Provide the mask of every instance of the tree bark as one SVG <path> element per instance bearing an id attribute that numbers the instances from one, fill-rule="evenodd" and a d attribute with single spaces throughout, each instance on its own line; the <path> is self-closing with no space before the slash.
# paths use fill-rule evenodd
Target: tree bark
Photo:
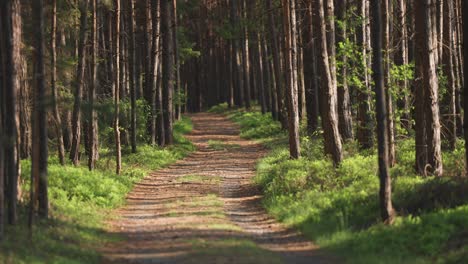
<path id="1" fill-rule="evenodd" d="M 374 29 L 372 33 L 373 59 L 373 78 L 375 83 L 376 103 L 377 130 L 378 142 L 379 177 L 380 179 L 380 207 L 382 220 L 387 224 L 391 224 L 394 220 L 394 211 L 391 199 L 391 178 L 389 172 L 389 156 L 388 141 L 387 114 L 386 112 L 388 108 L 384 105 L 387 103 L 384 83 L 384 71 L 382 54 L 382 50 L 384 47 L 382 44 L 382 38 L 386 37 L 382 33 L 382 7 L 380 1 L 372 1 L 372 13 Z M 389 10 L 384 8 L 384 12 Z"/>
<path id="2" fill-rule="evenodd" d="M 341 137 L 339 133 L 337 109 L 337 89 L 335 80 L 332 75 L 328 51 L 329 45 L 327 36 L 325 10 L 324 0 L 314 0 L 313 5 L 315 7 L 313 16 L 314 22 L 314 26 L 317 30 L 317 36 L 320 41 L 318 48 L 320 56 L 318 63 L 320 68 L 322 87 L 323 89 L 320 94 L 321 104 L 322 109 L 321 113 L 322 117 L 322 125 L 324 132 L 324 142 L 326 154 L 331 155 L 335 165 L 338 165 L 342 160 L 342 148 Z"/>
<path id="3" fill-rule="evenodd" d="M 129 36 L 130 34 L 129 47 L 130 58 L 129 65 L 129 74 L 131 105 L 130 121 L 131 125 L 130 133 L 132 153 L 137 153 L 137 113 L 136 109 L 137 89 L 136 85 L 137 79 L 135 70 L 137 61 L 136 60 L 136 44 L 135 33 L 136 29 L 135 14 L 135 0 L 129 0 L 129 8 L 128 12 L 129 18 Z"/>
<path id="4" fill-rule="evenodd" d="M 443 172 L 441 152 L 439 111 L 438 98 L 438 79 L 436 71 L 436 53 L 434 44 L 433 31 L 434 21 L 431 13 L 434 6 L 434 0 L 415 1 L 415 10 L 424 10 L 424 12 L 416 12 L 415 23 L 416 45 L 417 45 L 415 62 L 416 66 L 417 78 L 419 81 L 416 89 L 423 90 L 424 104 L 416 104 L 416 111 L 422 112 L 425 120 L 425 127 L 427 151 L 427 164 L 431 167 L 426 169 L 426 164 L 417 163 L 417 172 L 425 174 L 427 170 L 437 176 L 441 176 Z M 416 158 L 418 161 L 422 154 L 417 140 L 416 145 Z M 416 126 L 417 130 L 421 130 L 420 126 L 424 126 L 421 123 L 421 116 L 416 121 Z M 425 167 L 420 168 L 421 164 Z M 416 136 L 418 139 L 418 131 Z M 422 106 L 424 109 L 420 109 Z"/>
<path id="5" fill-rule="evenodd" d="M 464 127 L 465 149 L 465 176 L 468 176 L 468 126 L 467 128 L 468 122 L 468 111 L 465 110 L 468 109 L 468 89 L 465 81 L 463 89 L 464 109 L 465 109 L 464 114 Z M 465 33 L 468 26 L 468 1 L 463 1 L 462 7 L 463 21 L 463 32 L 466 34 L 463 34 L 463 43 L 468 43 L 468 34 Z M 464 74 L 468 74 L 468 64 L 466 63 L 468 59 L 468 45 L 463 45 L 463 55 L 464 63 L 463 70 Z M 464 79 L 466 80 L 466 75 Z"/>
<path id="6" fill-rule="evenodd" d="M 97 74 L 98 68 L 98 64 L 97 60 L 98 54 L 98 34 L 97 11 L 98 7 L 97 4 L 97 0 L 91 0 L 92 10 L 92 19 L 91 42 L 91 81 L 89 85 L 88 97 L 89 107 L 89 120 L 88 124 L 89 128 L 88 135 L 88 166 L 89 170 L 94 170 L 95 166 L 98 156 L 98 127 L 97 114 L 95 110 L 96 91 L 98 86 L 98 78 Z"/>
<path id="7" fill-rule="evenodd" d="M 312 12 L 312 1 L 306 1 L 305 11 L 304 38 L 304 71 L 306 99 L 307 123 L 307 130 L 309 135 L 312 135 L 318 128 L 319 107 L 318 98 L 319 83 L 318 78 L 316 48 L 316 39 L 314 39 L 314 30 L 312 20 L 313 15 Z"/>
<path id="8" fill-rule="evenodd" d="M 348 85 L 347 78 L 347 58 L 346 54 L 341 55 L 342 65 L 339 69 L 339 75 L 340 79 L 338 85 L 338 105 L 339 127 L 340 133 L 343 140 L 349 140 L 353 139 L 353 127 L 351 111 L 351 105 Z M 346 11 L 347 9 L 347 0 L 343 0 L 341 1 L 337 1 L 336 11 L 336 15 L 339 22 L 337 25 L 336 42 L 338 43 L 346 41 L 347 37 Z"/>
<path id="9" fill-rule="evenodd" d="M 165 128 L 165 140 L 167 145 L 173 145 L 173 121 L 172 117 L 173 113 L 173 103 L 174 77 L 174 57 L 173 36 L 173 32 L 171 29 L 171 20 L 173 4 L 174 4 L 172 0 L 160 0 L 161 16 L 161 30 L 163 42 L 162 51 L 163 57 L 162 64 L 163 62 L 162 71 L 163 107 L 163 113 Z"/>
<path id="10" fill-rule="evenodd" d="M 18 134 L 17 95 L 20 88 L 20 77 L 19 73 L 21 65 L 21 23 L 20 0 L 7 0 L 0 3 L 0 19 L 2 20 L 3 32 L 2 38 L 0 39 L 1 43 L 4 75 L 3 76 L 4 88 L 1 92 L 1 103 L 3 107 L 4 147 L 4 175 L 5 179 L 4 183 L 6 188 L 5 192 L 8 209 L 7 215 L 9 224 L 16 224 L 17 220 L 17 207 L 18 185 L 19 169 L 18 148 Z"/>
<path id="11" fill-rule="evenodd" d="M 114 80 L 114 125 L 113 123 L 115 142 L 116 168 L 116 174 L 119 175 L 121 171 L 121 152 L 120 133 L 119 120 L 120 110 L 119 106 L 120 102 L 120 79 L 119 81 L 120 73 L 120 38 L 120 18 L 121 20 L 120 0 L 114 0 L 115 24 L 115 62 L 114 69 L 115 67 Z"/>
<path id="12" fill-rule="evenodd" d="M 87 26 L 87 22 L 88 0 L 86 0 L 81 2 L 80 7 L 80 29 L 78 51 L 78 63 L 75 83 L 74 98 L 73 114 L 72 119 L 72 143 L 70 153 L 70 159 L 76 167 L 79 164 L 80 158 L 81 125 L 81 112 L 84 83 L 86 58 L 85 45 L 87 42 L 87 36 L 86 32 Z"/>
<path id="13" fill-rule="evenodd" d="M 297 66 L 295 66 L 295 54 L 297 54 L 296 46 L 293 39 L 296 35 L 295 14 L 295 5 L 294 0 L 282 0 L 283 10 L 283 20 L 285 39 L 285 54 L 286 80 L 288 108 L 288 113 L 289 123 L 288 127 L 289 133 L 289 146 L 291 159 L 292 158 L 296 159 L 300 157 L 299 126 L 298 101 L 297 74 Z"/>
<path id="14" fill-rule="evenodd" d="M 47 119 L 46 102 L 47 98 L 45 86 L 44 51 L 44 5 L 43 0 L 34 1 L 34 22 L 37 27 L 34 36 L 34 52 L 35 64 L 34 69 L 35 83 L 34 87 L 36 88 L 34 106 L 33 133 L 33 150 L 31 170 L 31 175 L 32 181 L 31 186 L 37 186 L 36 193 L 32 198 L 37 198 L 37 200 L 32 200 L 31 207 L 38 201 L 38 211 L 39 217 L 43 219 L 48 217 L 48 191 L 47 168 L 48 164 L 47 133 Z"/>

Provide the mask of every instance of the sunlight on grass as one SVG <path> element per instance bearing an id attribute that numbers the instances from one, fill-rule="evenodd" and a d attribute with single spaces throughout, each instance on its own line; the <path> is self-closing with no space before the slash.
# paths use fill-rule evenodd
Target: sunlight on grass
<path id="1" fill-rule="evenodd" d="M 269 115 L 263 115 L 259 112 L 240 109 L 229 110 L 225 105 L 214 107 L 212 112 L 223 113 L 241 126 L 241 136 L 257 140 L 271 149 L 270 153 L 257 164 L 257 175 L 254 181 L 263 188 L 265 195 L 263 203 L 268 211 L 279 220 L 297 228 L 323 248 L 351 263 L 468 263 L 467 231 L 468 215 L 468 180 L 457 178 L 464 169 L 460 161 L 464 160 L 463 141 L 459 141 L 456 149 L 453 153 L 444 152 L 444 171 L 448 177 L 442 178 L 427 177 L 423 178 L 415 175 L 413 167 L 414 159 L 414 140 L 406 139 L 397 142 L 397 165 L 391 169 L 393 181 L 393 202 L 400 216 L 392 227 L 383 226 L 380 222 L 378 195 L 379 186 L 377 160 L 375 150 L 360 152 L 355 141 L 344 144 L 345 158 L 342 164 L 335 169 L 331 161 L 323 155 L 323 143 L 321 137 L 307 137 L 304 124 L 301 130 L 302 159 L 290 160 L 289 155 L 286 134 Z"/>

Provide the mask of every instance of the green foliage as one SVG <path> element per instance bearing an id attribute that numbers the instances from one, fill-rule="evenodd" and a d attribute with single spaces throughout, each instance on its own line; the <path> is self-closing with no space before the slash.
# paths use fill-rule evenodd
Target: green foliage
<path id="1" fill-rule="evenodd" d="M 71 165 L 61 166 L 58 161 L 57 157 L 51 157 L 49 163 L 49 191 L 51 219 L 37 224 L 32 234 L 33 240 L 29 240 L 26 225 L 26 208 L 22 208 L 21 223 L 17 226 L 7 228 L 5 242 L 0 243 L 0 263 L 100 263 L 100 257 L 96 250 L 104 244 L 119 238 L 104 231 L 104 221 L 113 216 L 111 210 L 123 204 L 127 193 L 131 190 L 133 185 L 144 177 L 151 171 L 164 167 L 187 155 L 195 147 L 182 135 L 192 131 L 191 120 L 185 117 L 181 121 L 176 123 L 174 127 L 175 145 L 164 149 L 157 147 L 145 145 L 139 146 L 137 154 L 123 153 L 122 161 L 122 174 L 117 176 L 114 172 L 115 167 L 114 156 L 105 149 L 101 150 L 101 158 L 97 164 L 97 169 L 91 172 L 83 165 L 76 167 Z M 22 175 L 24 201 L 28 201 L 29 187 L 30 161 L 26 160 L 22 162 Z"/>
<path id="2" fill-rule="evenodd" d="M 303 136 L 301 140 L 303 158 L 290 161 L 287 142 L 284 138 L 284 133 L 275 129 L 266 134 L 261 128 L 278 125 L 270 118 L 259 113 L 237 110 L 226 113 L 241 126 L 242 135 L 272 144 L 267 144 L 272 151 L 258 163 L 256 181 L 263 189 L 265 194 L 264 205 L 270 213 L 280 220 L 299 229 L 323 248 L 331 251 L 351 263 L 464 263 L 468 261 L 468 247 L 466 222 L 468 222 L 468 181 L 453 177 L 437 178 L 416 176 L 413 168 L 414 160 L 414 140 L 402 140 L 397 142 L 397 164 L 391 171 L 393 182 L 393 197 L 394 205 L 399 215 L 394 225 L 388 227 L 381 224 L 379 212 L 379 184 L 376 151 L 361 154 L 355 142 L 348 142 L 344 145 L 345 159 L 336 170 L 329 158 L 323 157 L 323 145 L 322 140 Z M 463 170 L 463 143 L 459 143 L 453 153 L 443 153 L 444 168 L 448 176 L 458 176 Z M 218 112 L 225 110 L 225 106 L 217 106 L 211 110 Z"/>

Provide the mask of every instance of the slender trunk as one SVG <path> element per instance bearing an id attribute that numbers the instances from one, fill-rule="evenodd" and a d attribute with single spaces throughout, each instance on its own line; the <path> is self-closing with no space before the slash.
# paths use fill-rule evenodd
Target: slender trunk
<path id="1" fill-rule="evenodd" d="M 351 106 L 347 76 L 347 55 L 343 53 L 341 57 L 342 65 L 339 69 L 339 81 L 337 85 L 338 87 L 338 104 L 339 126 L 340 133 L 343 139 L 344 140 L 348 140 L 353 139 L 353 128 L 351 110 Z M 345 42 L 347 38 L 346 12 L 347 8 L 347 0 L 343 0 L 341 1 L 337 1 L 336 11 L 338 20 L 337 25 L 336 42 L 341 43 Z"/>
<path id="2" fill-rule="evenodd" d="M 395 145 L 394 128 L 393 113 L 393 105 L 392 94 L 390 90 L 390 74 L 391 58 L 390 54 L 391 50 L 390 44 L 391 38 L 391 25 L 392 23 L 390 15 L 393 6 L 392 5 L 391 0 L 384 0 L 382 7 L 384 9 L 382 18 L 384 23 L 383 26 L 383 48 L 385 51 L 383 55 L 384 56 L 383 60 L 384 66 L 383 68 L 384 72 L 384 83 L 385 95 L 386 103 L 385 101 L 386 111 L 386 121 L 387 123 L 386 128 L 388 131 L 387 136 L 388 163 L 390 167 L 394 166 L 396 162 Z"/>
<path id="3" fill-rule="evenodd" d="M 131 125 L 131 129 L 130 133 L 132 153 L 137 153 L 137 121 L 136 104 L 137 90 L 136 85 L 137 79 L 135 70 L 136 66 L 136 46 L 135 33 L 136 29 L 135 16 L 135 0 L 129 0 L 129 8 L 128 12 L 129 16 L 129 35 L 130 33 L 129 48 L 130 57 L 129 66 L 129 76 L 130 88 L 131 106 L 130 121 Z"/>
<path id="4" fill-rule="evenodd" d="M 382 38 L 385 38 L 382 33 L 382 7 L 380 1 L 372 1 L 372 10 L 371 8 L 374 26 L 372 37 L 373 55 L 373 78 L 375 83 L 376 103 L 377 132 L 378 142 L 379 177 L 380 179 L 380 207 L 382 220 L 387 224 L 391 224 L 394 220 L 394 211 L 391 198 L 391 179 L 389 171 L 389 158 L 388 141 L 387 115 L 386 111 L 387 111 L 385 95 L 384 78 L 384 71 L 382 54 L 382 50 L 384 47 L 382 44 Z M 389 10 L 384 8 L 384 12 Z"/>
<path id="5" fill-rule="evenodd" d="M 453 17 L 454 19 L 453 10 L 453 1 L 449 0 L 444 1 L 443 13 L 444 17 L 442 61 L 444 75 L 446 79 L 446 87 L 447 92 L 443 99 L 443 104 L 444 106 L 441 110 L 443 114 L 443 127 L 444 133 L 449 143 L 449 148 L 451 151 L 455 150 L 457 134 L 456 115 L 456 84 L 455 82 L 453 52 L 455 49 L 453 34 Z"/>
<path id="6" fill-rule="evenodd" d="M 31 170 L 31 177 L 33 180 L 31 186 L 37 186 L 36 194 L 31 197 L 36 199 L 32 200 L 31 207 L 34 207 L 37 200 L 38 204 L 38 213 L 40 218 L 47 218 L 48 214 L 48 196 L 47 167 L 48 163 L 47 134 L 47 119 L 46 102 L 47 98 L 45 86 L 44 51 L 44 4 L 42 0 L 34 1 L 34 20 L 37 27 L 34 36 L 35 64 L 34 68 L 35 84 L 35 97 L 34 108 L 33 131 L 33 150 Z"/>
<path id="7" fill-rule="evenodd" d="M 322 126 L 324 130 L 324 137 L 325 153 L 331 155 L 335 165 L 337 165 L 342 162 L 342 145 L 338 127 L 337 102 L 337 91 L 335 79 L 331 76 L 337 72 L 331 72 L 332 67 L 330 65 L 328 50 L 328 40 L 332 39 L 327 37 L 327 24 L 325 14 L 325 7 L 324 0 L 314 0 L 313 5 L 315 7 L 313 16 L 314 26 L 317 30 L 317 36 L 320 41 L 318 48 L 320 56 L 318 64 L 319 64 L 321 75 L 321 79 L 323 90 L 320 94 L 322 111 L 321 110 L 322 120 Z"/>
<path id="8" fill-rule="evenodd" d="M 92 49 L 91 54 L 91 81 L 89 87 L 88 95 L 89 109 L 89 118 L 88 147 L 88 166 L 89 170 L 94 170 L 96 161 L 98 156 L 98 143 L 97 139 L 98 133 L 97 115 L 95 110 L 96 90 L 98 86 L 98 76 L 97 78 L 98 64 L 97 60 L 98 54 L 98 41 L 97 8 L 97 0 L 91 0 L 92 10 L 92 16 L 91 45 Z"/>
<path id="9" fill-rule="evenodd" d="M 174 71 L 173 69 L 174 65 L 173 32 L 171 28 L 171 20 L 173 4 L 174 4 L 172 0 L 160 0 L 161 16 L 161 30 L 163 41 L 162 51 L 163 53 L 162 79 L 163 109 L 163 113 L 165 129 L 165 142 L 168 146 L 173 144 L 173 101 L 174 77 Z"/>
<path id="10" fill-rule="evenodd" d="M 51 67 L 51 90 L 53 109 L 53 116 L 55 120 L 55 129 L 57 140 L 57 145 L 59 160 L 62 166 L 65 164 L 65 152 L 62 133 L 61 126 L 61 120 L 58 107 L 58 94 L 56 85 L 57 79 L 57 72 L 56 68 L 57 60 L 56 44 L 57 26 L 57 11 L 56 0 L 52 0 L 52 8 L 51 31 L 50 51 Z"/>
<path id="11" fill-rule="evenodd" d="M 287 102 L 289 123 L 288 127 L 289 131 L 289 146 L 291 159 L 292 158 L 296 159 L 300 157 L 299 126 L 298 104 L 297 77 L 296 72 L 298 68 L 294 65 L 295 59 L 294 55 L 297 51 L 293 38 L 295 38 L 296 29 L 295 20 L 295 7 L 294 0 L 282 0 L 283 14 L 284 22 L 283 20 L 285 39 L 285 60 L 286 74 Z"/>
<path id="12" fill-rule="evenodd" d="M 278 35 L 277 30 L 275 25 L 276 25 L 274 17 L 274 11 L 273 7 L 272 0 L 268 0 L 266 1 L 268 13 L 269 28 L 271 39 L 270 39 L 272 47 L 274 74 L 274 80 L 276 87 L 276 94 L 278 109 L 278 117 L 282 124 L 284 129 L 286 127 L 284 114 L 283 103 L 283 88 L 284 90 L 283 84 L 280 55 L 280 51 L 278 41 Z"/>
<path id="13" fill-rule="evenodd" d="M 120 18 L 121 13 L 120 6 L 120 0 L 115 0 L 114 4 L 115 20 L 115 62 L 114 69 L 115 67 L 114 80 L 114 131 L 115 141 L 116 163 L 116 174 L 119 175 L 121 171 L 121 150 L 120 137 L 119 118 L 120 110 L 119 106 L 120 102 L 120 93 L 119 95 L 120 87 L 120 79 L 119 81 L 120 73 L 120 26 Z"/>
<path id="14" fill-rule="evenodd" d="M 318 100 L 318 74 L 316 65 L 316 40 L 314 39 L 312 17 L 312 1 L 306 1 L 305 13 L 304 36 L 304 71 L 306 99 L 307 123 L 307 130 L 309 135 L 311 135 L 317 130 L 318 126 L 319 107 Z"/>
<path id="15" fill-rule="evenodd" d="M 468 89 L 465 81 L 463 89 L 464 93 L 463 92 L 464 106 L 464 123 L 465 127 L 464 128 L 465 150 L 465 171 L 466 169 L 465 175 L 468 176 L 468 129 L 466 126 L 468 123 L 468 111 L 465 110 L 468 109 Z M 463 21 L 463 43 L 468 43 L 468 34 L 465 33 L 468 25 L 468 1 L 463 1 L 462 7 Z M 468 64 L 466 63 L 468 58 L 468 45 L 463 45 L 463 56 L 464 63 L 463 70 L 464 74 L 468 74 Z M 464 79 L 466 80 L 466 75 Z"/>
<path id="16" fill-rule="evenodd" d="M 251 70 L 249 50 L 249 34 L 247 25 L 246 23 L 243 27 L 242 51 L 242 57 L 244 77 L 244 87 L 245 105 L 248 110 L 251 106 L 251 89 L 250 70 Z M 246 0 L 242 0 L 242 6 L 241 10 L 243 19 L 247 21 L 247 9 Z"/>
<path id="17" fill-rule="evenodd" d="M 86 32 L 87 24 L 87 19 L 88 1 L 86 0 L 81 2 L 80 9 L 80 29 L 78 51 L 78 63 L 75 83 L 74 100 L 72 123 L 72 143 L 70 153 L 70 159 L 76 167 L 79 163 L 80 157 L 81 125 L 81 115 L 82 99 L 84 86 L 85 68 L 86 54 L 85 49 L 85 45 L 87 42 L 87 36 Z"/>
<path id="18" fill-rule="evenodd" d="M 175 75 L 174 91 L 176 100 L 175 105 L 175 119 L 180 121 L 181 115 L 181 106 L 184 102 L 180 101 L 183 97 L 181 88 L 180 69 L 179 53 L 179 49 L 178 45 L 179 45 L 177 33 L 178 29 L 178 23 L 177 4 L 177 0 L 173 0 L 172 7 L 172 25 L 174 52 Z"/>

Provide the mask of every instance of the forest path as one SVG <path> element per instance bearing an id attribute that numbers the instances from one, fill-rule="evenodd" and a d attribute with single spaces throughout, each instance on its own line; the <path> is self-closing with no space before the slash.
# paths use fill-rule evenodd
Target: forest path
<path id="1" fill-rule="evenodd" d="M 257 160 L 266 154 L 266 150 L 256 142 L 240 138 L 238 126 L 223 116 L 214 114 L 202 113 L 191 115 L 194 126 L 192 133 L 186 136 L 196 145 L 197 150 L 189 156 L 167 168 L 154 172 L 137 185 L 127 198 L 127 205 L 117 211 L 119 218 L 110 223 L 110 231 L 123 235 L 127 240 L 108 245 L 102 251 L 104 256 L 103 263 L 275 263 L 330 263 L 335 262 L 321 253 L 315 246 L 293 230 L 286 228 L 271 218 L 261 206 L 261 192 L 252 182 Z"/>

